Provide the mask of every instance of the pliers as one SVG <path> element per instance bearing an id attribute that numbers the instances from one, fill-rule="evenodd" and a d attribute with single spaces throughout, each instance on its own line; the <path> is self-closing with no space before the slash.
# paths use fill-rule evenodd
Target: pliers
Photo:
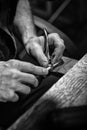
<path id="1" fill-rule="evenodd" d="M 53 64 L 52 63 L 52 59 L 50 55 L 49 45 L 48 40 L 48 33 L 46 29 L 44 27 L 43 31 L 44 31 L 45 42 L 44 46 L 45 50 L 44 48 L 45 51 L 44 52 L 48 60 L 48 65 L 47 69 L 52 72 L 55 68 L 63 64 L 64 63 L 62 59 L 62 58 L 57 62 Z"/>

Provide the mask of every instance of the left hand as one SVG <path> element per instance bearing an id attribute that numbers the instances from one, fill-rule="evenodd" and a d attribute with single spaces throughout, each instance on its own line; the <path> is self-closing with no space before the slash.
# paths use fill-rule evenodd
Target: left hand
<path id="1" fill-rule="evenodd" d="M 26 45 L 26 49 L 28 53 L 30 52 L 37 60 L 40 64 L 41 66 L 46 67 L 48 66 L 48 60 L 44 53 L 44 46 L 45 40 L 44 36 L 42 36 L 36 37 L 38 36 L 31 38 Z M 52 52 L 53 60 L 52 58 L 52 63 L 56 63 L 62 56 L 65 48 L 64 42 L 63 41 L 57 33 L 52 33 L 48 35 L 48 41 L 49 45 L 54 45 L 55 48 L 53 54 Z"/>

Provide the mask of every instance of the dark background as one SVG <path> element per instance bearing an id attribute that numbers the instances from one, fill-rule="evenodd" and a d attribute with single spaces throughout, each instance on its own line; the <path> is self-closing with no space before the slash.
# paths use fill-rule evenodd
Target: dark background
<path id="1" fill-rule="evenodd" d="M 78 53 L 75 54 L 74 58 L 76 58 L 80 59 L 87 51 L 87 0 L 28 0 L 30 1 L 33 14 L 40 17 L 41 18 L 45 19 L 47 22 L 56 11 L 57 10 L 59 9 L 61 5 L 65 2 L 70 1 L 68 5 L 67 5 L 65 9 L 63 9 L 61 13 L 51 23 L 53 25 L 57 28 L 61 30 L 63 32 L 72 40 L 74 45 L 78 48 Z M 16 5 L 18 0 L 0 0 L 0 25 L 2 20 L 3 25 L 9 23 L 9 19 L 11 22 L 13 19 L 13 17 L 12 17 L 15 13 Z M 10 5 L 11 10 L 10 12 L 9 9 L 9 3 Z M 10 13 L 9 18 L 8 17 L 9 11 Z"/>
<path id="2" fill-rule="evenodd" d="M 79 58 L 81 58 L 87 51 L 87 0 L 71 0 L 64 10 L 60 13 L 60 15 L 51 23 L 66 34 L 73 42 L 78 49 L 79 53 Z M 34 14 L 48 21 L 50 18 L 55 12 L 66 0 L 49 0 L 51 1 L 47 0 L 31 0 L 31 4 L 33 13 Z"/>

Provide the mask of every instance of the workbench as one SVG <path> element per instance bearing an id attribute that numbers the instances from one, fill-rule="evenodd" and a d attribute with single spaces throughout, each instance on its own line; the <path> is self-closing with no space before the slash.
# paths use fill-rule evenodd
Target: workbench
<path id="1" fill-rule="evenodd" d="M 82 87 L 77 87 L 77 85 L 75 84 L 79 82 L 78 80 L 80 80 L 79 77 L 78 73 L 81 68 L 82 64 L 82 63 L 78 62 L 77 60 L 66 57 L 63 56 L 62 58 L 64 62 L 64 64 L 54 70 L 57 71 L 65 75 L 55 84 L 43 95 L 41 97 L 32 107 L 28 110 L 15 122 L 14 123 L 14 124 L 9 127 L 8 130 L 20 130 L 24 129 L 28 130 L 27 129 L 26 125 L 23 124 L 27 124 L 24 122 L 27 122 L 29 123 L 29 120 L 32 125 L 31 120 L 32 120 L 31 116 L 34 112 L 35 109 L 37 109 L 37 105 L 39 110 L 39 106 L 40 108 L 41 109 L 40 105 L 41 106 L 42 106 L 42 110 L 43 109 L 46 110 L 46 106 L 47 106 L 47 110 L 49 105 L 50 106 L 49 102 L 51 101 L 56 103 L 56 107 L 60 108 L 65 107 L 71 106 L 79 104 L 80 105 L 81 103 L 79 99 L 79 95 L 76 101 L 76 97 L 79 92 L 81 88 Z M 85 59 L 87 59 L 87 55 L 81 60 L 82 61 Z M 44 105 L 43 106 L 40 104 L 46 104 Z M 84 62 L 83 61 L 83 66 L 84 66 Z M 81 94 L 84 92 L 80 92 Z M 83 75 L 85 76 L 84 72 Z M 75 86 L 74 88 L 73 83 Z M 74 81 L 77 82 L 75 83 L 74 82 Z M 74 94 L 72 94 L 73 91 Z M 69 103 L 72 102 L 72 104 Z M 81 63 L 81 67 L 80 65 Z M 75 88 L 76 86 L 77 88 Z M 78 91 L 76 90 L 78 89 Z M 85 79 L 84 80 L 85 82 Z M 77 91 L 77 94 L 76 92 Z M 70 95 L 71 94 L 71 97 Z M 80 103 L 77 103 L 78 102 Z"/>
<path id="2" fill-rule="evenodd" d="M 38 121 L 37 121 L 39 117 L 37 116 L 44 116 L 47 112 L 56 109 L 57 111 L 57 107 L 58 108 L 60 112 L 62 108 L 68 108 L 82 106 L 87 105 L 87 53 L 85 56 L 78 61 L 70 58 L 64 57 L 63 56 L 64 63 L 60 68 L 56 68 L 56 71 L 59 71 L 60 73 L 64 73 L 64 76 L 59 79 L 44 95 L 42 95 L 40 99 L 30 108 L 15 122 L 14 123 L 11 127 L 8 128 L 8 130 L 32 130 L 36 128 L 38 124 Z M 67 111 L 66 109 L 65 111 Z M 42 114 L 43 112 L 44 114 Z"/>
<path id="3" fill-rule="evenodd" d="M 35 123 L 38 118 L 38 112 L 40 117 L 41 112 L 42 113 L 47 113 L 51 108 L 53 109 L 58 108 L 58 109 L 75 107 L 87 105 L 87 53 L 85 56 L 78 61 L 70 58 L 64 57 L 63 56 L 64 64 L 60 67 L 56 68 L 56 71 L 59 71 L 60 73 L 64 73 L 64 76 L 57 81 L 44 95 L 42 95 L 40 99 L 30 108 L 18 119 L 14 122 L 14 124 L 9 127 L 8 130 L 30 130 L 36 128 L 36 127 L 38 123 Z"/>

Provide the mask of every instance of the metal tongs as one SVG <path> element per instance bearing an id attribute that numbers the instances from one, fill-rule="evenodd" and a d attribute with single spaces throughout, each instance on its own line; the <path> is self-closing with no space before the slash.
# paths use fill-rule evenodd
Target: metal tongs
<path id="1" fill-rule="evenodd" d="M 53 64 L 52 61 L 52 59 L 49 52 L 49 48 L 48 37 L 48 33 L 46 29 L 43 29 L 44 33 L 45 41 L 45 47 L 44 45 L 45 49 L 45 54 L 47 58 L 49 63 L 47 69 L 52 72 L 55 68 L 63 64 L 64 63 L 62 59 L 61 59 L 57 62 Z"/>

